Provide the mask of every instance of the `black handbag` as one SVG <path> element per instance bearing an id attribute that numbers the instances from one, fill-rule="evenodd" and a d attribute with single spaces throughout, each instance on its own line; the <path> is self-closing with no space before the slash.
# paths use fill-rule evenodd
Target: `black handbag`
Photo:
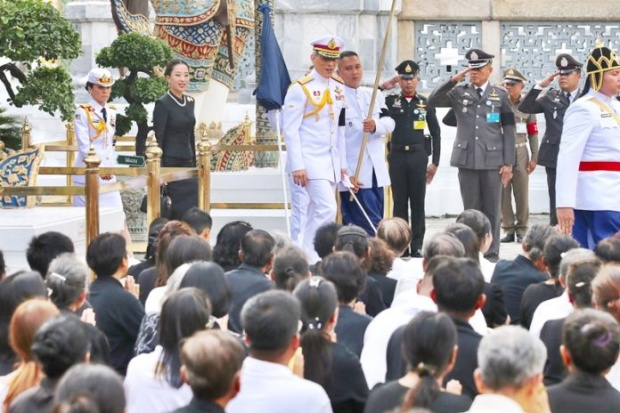
<path id="1" fill-rule="evenodd" d="M 172 201 L 168 193 L 166 184 L 162 184 L 160 188 L 160 216 L 169 219 L 172 214 Z M 142 200 L 140 207 L 140 212 L 146 213 L 148 204 L 147 199 L 147 195 L 145 195 Z"/>

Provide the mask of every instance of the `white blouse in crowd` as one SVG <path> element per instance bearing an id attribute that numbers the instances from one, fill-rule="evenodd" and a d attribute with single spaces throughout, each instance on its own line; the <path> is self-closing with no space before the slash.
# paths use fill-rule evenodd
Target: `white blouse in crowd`
<path id="1" fill-rule="evenodd" d="M 131 360 L 128 366 L 124 384 L 127 401 L 126 413 L 165 413 L 173 411 L 188 404 L 192 398 L 193 395 L 190 387 L 186 383 L 177 389 L 170 385 L 163 376 L 155 374 L 155 369 L 158 364 L 164 349 L 158 345 L 152 353 L 142 354 L 135 357 Z"/>

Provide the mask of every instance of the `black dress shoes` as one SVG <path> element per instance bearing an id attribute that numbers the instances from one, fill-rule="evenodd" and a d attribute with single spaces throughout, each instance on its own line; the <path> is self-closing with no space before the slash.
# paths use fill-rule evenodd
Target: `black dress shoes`
<path id="1" fill-rule="evenodd" d="M 515 234 L 513 233 L 508 233 L 502 238 L 500 240 L 501 243 L 510 243 L 515 241 Z"/>

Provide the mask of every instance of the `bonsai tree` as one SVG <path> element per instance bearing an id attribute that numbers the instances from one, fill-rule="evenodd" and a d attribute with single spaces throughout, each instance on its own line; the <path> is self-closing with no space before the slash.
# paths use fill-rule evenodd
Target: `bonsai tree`
<path id="1" fill-rule="evenodd" d="M 125 135 L 131 128 L 131 122 L 135 122 L 138 129 L 136 140 L 136 155 L 144 155 L 148 130 L 147 111 L 143 105 L 155 101 L 167 92 L 167 85 L 163 76 L 155 74 L 155 68 L 165 66 L 172 57 L 172 52 L 168 45 L 162 41 L 149 36 L 136 33 L 122 34 L 109 46 L 102 49 L 96 59 L 97 64 L 103 67 L 113 67 L 126 68 L 128 74 L 114 83 L 111 98 L 122 97 L 129 103 L 124 115 L 117 115 L 116 135 Z"/>
<path id="2" fill-rule="evenodd" d="M 7 91 L 10 103 L 18 107 L 25 105 L 34 105 L 53 116 L 58 110 L 64 122 L 72 120 L 75 112 L 73 89 L 71 83 L 71 77 L 65 68 L 53 62 L 63 59 L 75 59 L 81 52 L 81 40 L 73 25 L 56 9 L 51 4 L 38 0 L 0 0 L 0 56 L 10 60 L 0 66 L 0 81 Z M 11 78 L 17 82 L 11 84 Z"/>

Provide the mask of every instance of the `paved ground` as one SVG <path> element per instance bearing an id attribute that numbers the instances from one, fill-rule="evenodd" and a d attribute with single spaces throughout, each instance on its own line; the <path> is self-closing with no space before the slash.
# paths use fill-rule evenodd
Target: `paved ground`
<path id="1" fill-rule="evenodd" d="M 455 221 L 455 217 L 448 217 L 444 218 L 426 218 L 426 237 L 441 231 L 448 225 Z M 520 243 L 500 243 L 500 258 L 505 259 L 514 259 L 522 251 Z M 529 225 L 540 224 L 547 224 L 549 219 L 548 214 L 536 214 L 534 215 L 530 215 Z"/>

